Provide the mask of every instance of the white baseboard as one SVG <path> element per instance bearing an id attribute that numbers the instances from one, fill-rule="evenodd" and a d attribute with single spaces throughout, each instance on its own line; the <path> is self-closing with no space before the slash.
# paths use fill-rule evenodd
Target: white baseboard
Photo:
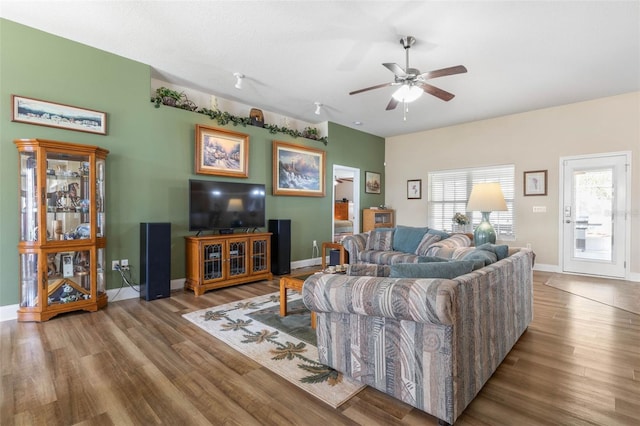
<path id="1" fill-rule="evenodd" d="M 534 266 L 534 271 L 560 273 L 562 272 L 559 266 L 558 265 L 542 264 L 536 263 Z"/>
<path id="2" fill-rule="evenodd" d="M 17 311 L 19 307 L 19 304 L 13 304 L 15 305 L 10 305 L 0 306 L 0 322 L 5 321 L 12 320 L 16 320 L 17 318 Z"/>

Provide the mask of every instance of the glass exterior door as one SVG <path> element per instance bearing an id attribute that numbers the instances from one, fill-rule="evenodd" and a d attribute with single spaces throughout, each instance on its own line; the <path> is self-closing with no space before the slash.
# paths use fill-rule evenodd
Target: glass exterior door
<path id="1" fill-rule="evenodd" d="M 625 277 L 625 242 L 626 216 L 625 212 L 626 196 L 626 158 L 622 155 L 564 161 L 563 247 L 563 271 L 617 277 Z"/>

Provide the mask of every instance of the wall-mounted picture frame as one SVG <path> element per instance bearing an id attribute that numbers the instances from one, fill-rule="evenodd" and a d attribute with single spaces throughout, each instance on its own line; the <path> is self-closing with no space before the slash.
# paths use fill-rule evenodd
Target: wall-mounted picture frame
<path id="1" fill-rule="evenodd" d="M 365 193 L 376 194 L 381 194 L 381 174 L 376 172 L 365 171 Z"/>
<path id="2" fill-rule="evenodd" d="M 106 135 L 107 133 L 107 114 L 104 112 L 83 108 L 32 98 L 16 95 L 12 95 L 12 117 L 11 121 L 16 122 L 70 130 Z"/>
<path id="3" fill-rule="evenodd" d="M 320 197 L 325 197 L 325 151 L 278 141 L 273 141 L 273 195 Z"/>
<path id="4" fill-rule="evenodd" d="M 407 180 L 407 198 L 410 199 L 422 199 L 421 194 L 422 180 L 420 179 L 416 179 L 412 180 Z"/>
<path id="5" fill-rule="evenodd" d="M 547 196 L 547 170 L 537 170 L 535 171 L 524 171 L 524 196 Z"/>
<path id="6" fill-rule="evenodd" d="M 244 178 L 248 178 L 248 166 L 249 136 L 245 134 L 197 124 L 195 134 L 195 173 L 200 174 Z"/>

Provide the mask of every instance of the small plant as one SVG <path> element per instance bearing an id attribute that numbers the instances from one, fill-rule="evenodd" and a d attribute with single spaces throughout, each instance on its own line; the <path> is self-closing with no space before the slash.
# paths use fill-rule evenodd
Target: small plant
<path id="1" fill-rule="evenodd" d="M 316 140 L 320 139 L 320 137 L 318 129 L 310 127 L 305 127 L 302 133 L 302 136 L 306 138 Z"/>
<path id="2" fill-rule="evenodd" d="M 156 95 L 152 99 L 153 103 L 154 101 L 157 109 L 161 104 L 172 106 L 176 106 L 180 107 L 180 105 L 185 98 L 186 100 L 186 96 L 183 92 L 179 92 L 175 90 L 169 89 L 165 87 L 161 87 L 156 90 Z"/>
<path id="3" fill-rule="evenodd" d="M 467 225 L 469 222 L 469 218 L 465 215 L 459 212 L 457 212 L 452 219 L 452 221 L 459 225 Z"/>

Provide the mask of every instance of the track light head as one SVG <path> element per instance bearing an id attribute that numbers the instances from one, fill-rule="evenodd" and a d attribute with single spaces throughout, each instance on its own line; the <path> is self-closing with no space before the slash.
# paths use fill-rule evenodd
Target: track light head
<path id="1" fill-rule="evenodd" d="M 320 115 L 321 111 L 321 106 L 322 108 L 323 104 L 319 102 L 314 102 L 314 104 L 316 107 L 315 111 L 313 112 L 317 115 Z"/>
<path id="2" fill-rule="evenodd" d="M 236 83 L 234 87 L 237 89 L 242 89 L 242 84 L 243 80 L 245 77 L 245 75 L 241 73 L 236 72 L 233 74 L 236 79 L 237 79 Z"/>

